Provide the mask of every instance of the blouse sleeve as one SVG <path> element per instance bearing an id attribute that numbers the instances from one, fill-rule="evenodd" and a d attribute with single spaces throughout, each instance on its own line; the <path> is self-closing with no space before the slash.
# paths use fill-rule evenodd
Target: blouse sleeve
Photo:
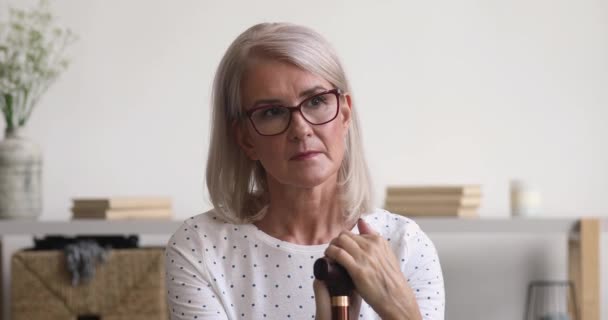
<path id="1" fill-rule="evenodd" d="M 443 320 L 445 309 L 445 292 L 442 271 L 436 249 L 433 243 L 423 231 L 416 225 L 415 230 L 410 232 L 407 238 L 407 260 L 402 259 L 402 269 L 415 295 L 422 316 L 424 320 Z"/>
<path id="2" fill-rule="evenodd" d="M 167 296 L 168 307 L 171 320 L 194 319 L 227 319 L 226 313 L 218 296 L 210 282 L 210 278 L 205 265 L 202 247 L 202 241 L 199 235 L 191 229 L 189 225 L 185 222 L 171 238 L 167 244 L 165 257 Z"/>

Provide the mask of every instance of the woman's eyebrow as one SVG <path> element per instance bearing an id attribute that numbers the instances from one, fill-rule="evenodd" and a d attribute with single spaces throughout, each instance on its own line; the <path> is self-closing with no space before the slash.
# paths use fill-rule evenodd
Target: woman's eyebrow
<path id="1" fill-rule="evenodd" d="M 259 105 L 272 104 L 281 104 L 282 101 L 278 99 L 259 99 L 261 100 L 256 100 L 252 105 L 252 107 L 255 107 Z"/>
<path id="2" fill-rule="evenodd" d="M 325 88 L 322 86 L 318 85 L 311 88 L 301 92 L 299 96 L 301 98 L 305 98 L 318 92 L 329 90 Z"/>
<path id="3" fill-rule="evenodd" d="M 313 87 L 300 92 L 299 97 L 303 99 L 318 92 L 329 90 L 324 87 L 319 85 Z M 281 104 L 284 102 L 280 99 L 279 99 L 273 98 L 275 99 L 260 99 L 255 101 L 252 105 L 252 107 L 265 104 Z"/>

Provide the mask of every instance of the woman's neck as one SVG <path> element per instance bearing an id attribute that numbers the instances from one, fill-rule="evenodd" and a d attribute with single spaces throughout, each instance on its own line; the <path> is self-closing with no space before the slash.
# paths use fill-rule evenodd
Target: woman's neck
<path id="1" fill-rule="evenodd" d="M 327 243 L 344 230 L 349 230 L 354 226 L 346 225 L 343 209 L 339 196 L 336 179 L 331 180 L 313 188 L 300 188 L 278 184 L 276 181 L 269 181 L 270 204 L 266 213 L 262 219 L 255 224 L 259 229 L 276 238 L 293 243 L 305 245 L 313 245 Z"/>

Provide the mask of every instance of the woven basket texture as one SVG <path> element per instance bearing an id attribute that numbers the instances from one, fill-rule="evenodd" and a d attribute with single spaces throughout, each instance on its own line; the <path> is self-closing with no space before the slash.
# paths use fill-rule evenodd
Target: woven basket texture
<path id="1" fill-rule="evenodd" d="M 164 262 L 164 248 L 139 248 L 110 250 L 106 261 L 96 266 L 95 277 L 89 282 L 73 287 L 71 283 L 71 276 L 67 270 L 64 253 L 58 250 L 48 251 L 21 251 L 14 254 L 11 260 L 11 320 L 76 320 L 85 315 L 93 315 L 105 320 L 168 320 L 167 315 Z"/>

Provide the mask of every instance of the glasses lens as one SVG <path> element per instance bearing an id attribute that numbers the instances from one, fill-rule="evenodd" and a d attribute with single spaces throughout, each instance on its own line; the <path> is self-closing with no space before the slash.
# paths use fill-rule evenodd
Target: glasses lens
<path id="1" fill-rule="evenodd" d="M 325 93 L 325 94 L 314 96 L 310 98 L 303 102 L 301 109 L 302 113 L 306 119 L 308 121 L 313 124 L 322 124 L 330 121 L 334 119 L 337 113 L 338 106 L 338 102 L 337 95 L 333 93 Z"/>
<path id="2" fill-rule="evenodd" d="M 279 105 L 267 105 L 256 110 L 249 116 L 258 132 L 263 135 L 274 135 L 283 132 L 288 126 L 290 121 L 291 113 L 289 108 Z M 307 121 L 312 124 L 323 124 L 332 121 L 336 117 L 338 110 L 338 98 L 336 93 L 325 93 L 324 94 L 316 95 L 309 98 L 302 102 L 300 109 L 302 114 Z"/>
<path id="3" fill-rule="evenodd" d="M 286 107 L 280 106 L 275 106 L 272 105 L 258 109 L 251 114 L 251 119 L 255 127 L 260 134 L 265 135 L 271 135 L 276 134 L 283 131 L 287 126 L 289 122 L 290 115 L 290 111 Z"/>

